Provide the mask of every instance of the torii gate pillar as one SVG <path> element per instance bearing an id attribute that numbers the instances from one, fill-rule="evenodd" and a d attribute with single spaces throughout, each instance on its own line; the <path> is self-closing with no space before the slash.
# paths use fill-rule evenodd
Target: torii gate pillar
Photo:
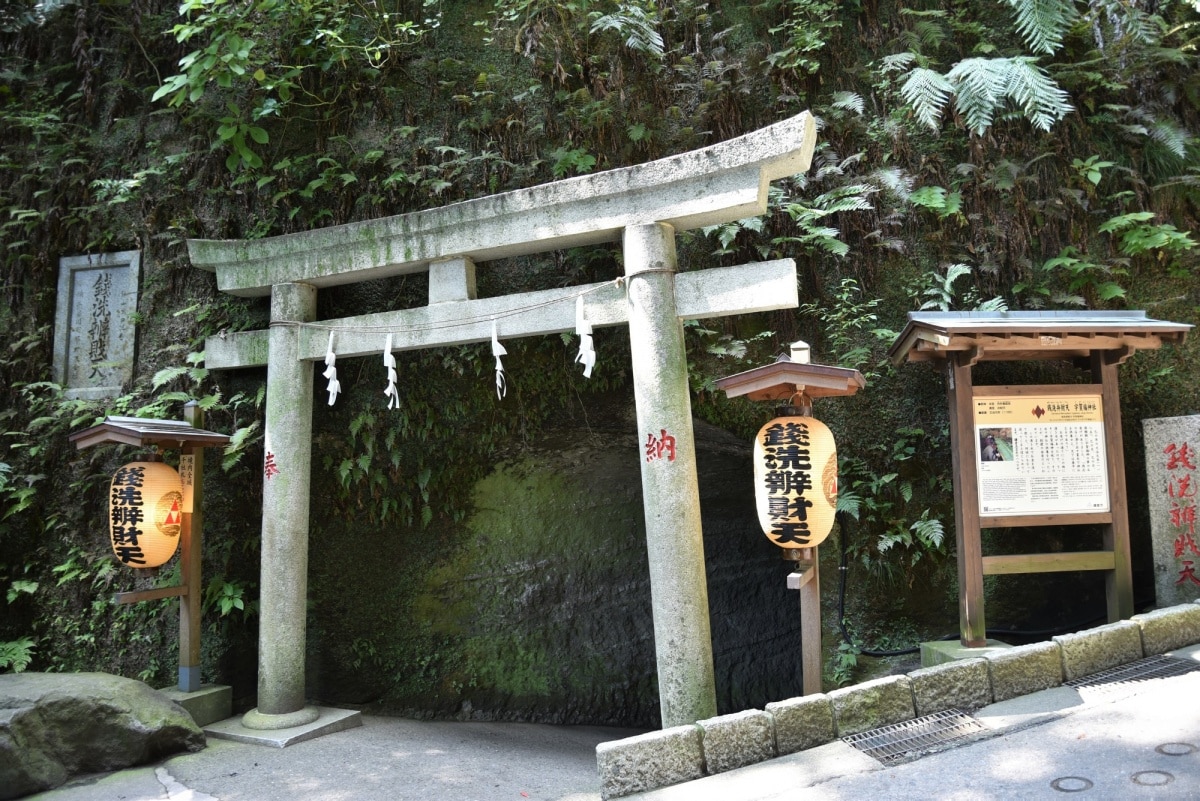
<path id="1" fill-rule="evenodd" d="M 677 313 L 675 298 L 676 253 L 673 227 L 663 223 L 630 226 L 624 230 L 623 242 L 628 290 L 633 383 L 639 432 L 651 432 L 641 470 L 662 724 L 664 728 L 715 716 L 717 711 L 699 495 L 683 327 Z"/>
<path id="2" fill-rule="evenodd" d="M 258 706 L 244 715 L 241 723 L 250 729 L 273 730 L 308 724 L 320 717 L 317 707 L 305 706 L 305 636 L 307 605 L 307 584 L 314 362 L 299 358 L 299 328 L 279 323 L 313 321 L 316 317 L 316 288 L 303 282 L 274 285 L 271 291 L 271 320 L 265 418 L 264 467 L 259 625 Z"/>

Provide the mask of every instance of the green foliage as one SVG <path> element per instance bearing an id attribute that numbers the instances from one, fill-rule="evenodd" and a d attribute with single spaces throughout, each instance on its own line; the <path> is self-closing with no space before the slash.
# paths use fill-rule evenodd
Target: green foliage
<path id="1" fill-rule="evenodd" d="M 1123 268 L 1095 263 L 1085 257 L 1074 246 L 1067 246 L 1055 257 L 1043 262 L 1036 270 L 1037 277 L 1035 282 L 1019 282 L 1013 285 L 1013 293 L 1019 296 L 1024 293 L 1032 293 L 1024 300 L 1030 308 L 1044 308 L 1048 299 L 1056 305 L 1086 306 L 1089 297 L 1100 303 L 1125 297 L 1127 291 L 1111 278 L 1128 274 Z M 1066 292 L 1052 290 L 1053 278 L 1060 273 L 1067 275 Z"/>
<path id="2" fill-rule="evenodd" d="M 1005 0 L 1015 11 L 1017 29 L 1021 34 L 1028 48 L 1035 53 L 1050 55 L 1056 52 L 1061 46 L 1066 32 L 1079 16 L 1073 0 Z"/>
<path id="3" fill-rule="evenodd" d="M 1093 186 L 1098 185 L 1102 177 L 1103 170 L 1114 166 L 1115 162 L 1100 160 L 1099 156 L 1093 155 L 1084 160 L 1074 158 L 1071 165 L 1074 170 L 1083 178 L 1092 184 Z"/>
<path id="4" fill-rule="evenodd" d="M 838 643 L 837 650 L 833 652 L 827 661 L 823 673 L 823 683 L 836 687 L 840 687 L 848 684 L 853 680 L 855 671 L 858 666 L 858 657 L 861 650 L 852 643 L 843 640 Z"/>
<path id="5" fill-rule="evenodd" d="M 913 568 L 924 559 L 940 560 L 947 555 L 943 518 L 953 516 L 952 482 L 943 465 L 931 462 L 927 457 L 945 448 L 945 436 L 914 427 L 901 427 L 894 432 L 894 439 L 889 443 L 880 443 L 862 451 L 862 456 L 839 456 L 839 482 L 838 511 L 854 519 L 856 530 L 871 532 L 868 538 L 848 539 L 848 548 L 870 575 L 881 581 L 898 585 L 913 581 Z"/>
<path id="6" fill-rule="evenodd" d="M 920 310 L 935 310 L 944 312 L 954 310 L 961 304 L 967 306 L 968 310 L 989 311 L 1006 311 L 1007 306 L 1002 297 L 996 297 L 986 301 L 982 301 L 976 289 L 972 288 L 966 291 L 960 302 L 955 284 L 959 278 L 970 276 L 974 272 L 969 265 L 958 263 L 947 265 L 943 274 L 931 270 L 922 276 L 918 287 L 914 288 L 913 294 L 926 298 L 920 306 Z"/>
<path id="7" fill-rule="evenodd" d="M 793 71 L 802 75 L 819 72 L 822 62 L 821 53 L 827 47 L 830 34 L 842 26 L 839 14 L 842 4 L 828 0 L 774 0 L 766 4 L 768 8 L 778 7 L 786 16 L 784 22 L 768 30 L 773 35 L 783 34 L 785 45 L 782 49 L 772 52 L 768 58 L 769 63 L 777 69 Z"/>
<path id="8" fill-rule="evenodd" d="M 1033 58 L 1016 56 L 1005 58 L 971 58 L 960 61 L 944 76 L 924 67 L 918 67 L 909 72 L 900 90 L 901 96 L 911 105 L 918 121 L 937 130 L 947 101 L 953 96 L 957 113 L 961 115 L 968 130 L 979 137 L 992 126 L 996 115 L 1010 102 L 1018 108 L 1023 116 L 1037 129 L 1047 131 L 1073 111 L 1067 92 L 1055 83 Z"/>
<path id="9" fill-rule="evenodd" d="M 1120 252 L 1128 256 L 1134 256 L 1156 250 L 1161 251 L 1168 258 L 1176 257 L 1195 247 L 1196 243 L 1188 232 L 1182 232 L 1170 224 L 1149 224 L 1155 216 L 1152 212 L 1133 212 L 1111 218 L 1098 227 L 1098 232 L 1118 235 L 1120 242 Z"/>
<path id="10" fill-rule="evenodd" d="M 206 587 L 204 593 L 203 605 L 205 610 L 214 610 L 223 618 L 229 616 L 236 610 L 247 614 L 256 611 L 256 604 L 248 606 L 246 597 L 247 585 L 237 581 L 228 581 L 220 576 L 211 580 Z"/>
<path id="11" fill-rule="evenodd" d="M 843 278 L 831 297 L 820 303 L 806 303 L 799 307 L 800 314 L 818 319 L 823 339 L 821 352 L 829 354 L 837 365 L 864 370 L 864 375 L 870 378 L 878 374 L 869 369 L 882 355 L 877 351 L 895 338 L 896 332 L 879 326 L 878 309 L 881 303 L 880 298 L 864 298 L 860 283 L 855 278 Z"/>
<path id="12" fill-rule="evenodd" d="M 185 0 L 178 9 L 182 20 L 169 31 L 179 43 L 197 46 L 178 61 L 180 72 L 165 79 L 151 100 L 166 99 L 171 107 L 198 107 L 211 89 L 246 98 L 246 105 L 231 99 L 225 100 L 212 145 L 229 150 L 225 163 L 228 170 L 263 167 L 260 148 L 271 140 L 263 121 L 286 114 L 294 104 L 309 109 L 327 107 L 336 101 L 343 88 L 325 77 L 353 67 L 361 78 L 377 78 L 386 67 L 404 59 L 439 23 L 434 0 L 428 0 L 425 9 L 391 8 L 391 4 L 361 3 L 350 0 Z M 407 16 L 412 12 L 431 14 L 418 23 Z"/>
<path id="13" fill-rule="evenodd" d="M 623 38 L 625 46 L 632 51 L 648 56 L 654 61 L 661 61 L 665 55 L 664 39 L 656 28 L 660 23 L 658 9 L 652 4 L 640 5 L 633 3 L 620 3 L 617 11 L 609 14 L 592 13 L 590 33 L 613 31 Z"/>
<path id="14" fill-rule="evenodd" d="M 26 636 L 15 641 L 5 642 L 0 640 L 0 671 L 10 670 L 14 673 L 19 673 L 25 670 L 32 661 L 36 647 L 35 642 Z"/>

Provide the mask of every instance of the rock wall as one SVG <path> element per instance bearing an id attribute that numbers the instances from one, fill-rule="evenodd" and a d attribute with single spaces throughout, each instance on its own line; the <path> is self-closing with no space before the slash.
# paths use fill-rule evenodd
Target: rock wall
<path id="1" fill-rule="evenodd" d="M 315 523 L 312 547 L 314 609 L 310 685 L 325 701 L 368 703 L 378 711 L 466 718 L 657 726 L 659 712 L 640 480 L 641 453 L 630 410 L 629 418 L 610 427 L 554 430 L 499 465 L 467 492 L 473 511 L 458 532 L 430 532 L 423 540 L 402 532 L 365 532 L 331 519 Z M 797 694 L 800 687 L 797 597 L 784 587 L 788 566 L 760 530 L 754 515 L 750 443 L 697 421 L 696 434 L 718 704 L 725 713 Z M 373 550 L 377 556 L 357 569 L 342 568 L 335 552 Z"/>

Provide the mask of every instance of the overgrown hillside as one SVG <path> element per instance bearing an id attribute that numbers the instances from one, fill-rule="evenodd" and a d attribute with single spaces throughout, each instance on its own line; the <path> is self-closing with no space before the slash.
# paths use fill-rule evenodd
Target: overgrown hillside
<path id="1" fill-rule="evenodd" d="M 172 582 L 168 569 L 139 577 L 112 562 L 103 513 L 109 474 L 130 455 L 110 448 L 74 453 L 65 436 L 111 413 L 179 417 L 185 400 L 199 399 L 211 428 L 235 434 L 232 447 L 210 457 L 205 559 L 207 613 L 205 676 L 253 694 L 263 371 L 207 372 L 203 340 L 221 331 L 266 327 L 266 304 L 218 294 L 213 277 L 188 265 L 186 238 L 254 238 L 407 212 L 675 154 L 735 136 L 808 109 L 820 119 L 820 141 L 811 171 L 773 185 L 768 214 L 679 238 L 685 270 L 792 256 L 800 266 L 801 309 L 687 326 L 697 415 L 746 437 L 767 410 L 724 400 L 712 380 L 768 361 L 796 338 L 812 342 L 816 360 L 861 368 L 869 388 L 854 399 L 823 402 L 817 411 L 838 433 L 843 492 L 850 497 L 851 620 L 860 635 L 881 646 L 954 630 L 953 514 L 943 378 L 927 366 L 892 367 L 882 356 L 911 309 L 1145 309 L 1154 318 L 1199 322 L 1200 11 L 1193 2 L 1027 0 L 900 3 L 803 0 L 700 2 L 346 0 L 79 0 L 45 10 L 26 0 L 0 3 L 0 264 L 0 395 L 5 434 L 0 461 L 0 585 L 8 595 L 0 621 L 0 668 L 109 671 L 173 683 L 175 614 L 171 601 L 116 607 L 106 602 L 111 591 Z M 624 334 L 598 333 L 601 362 L 590 382 L 572 370 L 573 345 L 554 338 L 509 344 L 513 395 L 496 404 L 485 346 L 403 354 L 399 368 L 408 377 L 401 413 L 385 415 L 374 368 L 340 364 L 346 396 L 315 416 L 314 479 L 323 489 L 315 516 L 402 560 L 396 576 L 438 576 L 439 559 L 470 537 L 471 487 L 551 429 L 588 425 L 589 413 L 617 419 L 631 403 Z M 68 400 L 50 380 L 59 257 L 136 248 L 144 253 L 135 382 L 109 402 Z M 313 661 L 338 651 L 365 674 L 428 678 L 454 661 L 459 635 L 443 627 L 446 598 L 434 589 L 397 599 L 406 628 L 384 639 L 345 633 L 337 620 L 363 612 L 341 574 L 314 578 Z M 1120 369 L 1139 601 L 1151 593 L 1140 419 L 1198 413 L 1196 337 L 1184 347 L 1137 355 Z M 1101 584 L 1035 576 L 995 582 L 989 615 L 1017 626 L 1072 626 L 1104 606 Z M 604 280 L 620 273 L 618 250 L 601 246 L 479 266 L 480 295 Z M 424 280 L 410 277 L 320 292 L 320 318 L 424 304 Z M 462 686 L 429 690 L 431 678 L 395 704 L 441 712 L 458 704 Z M 1030 530 L 1021 546 L 1072 547 L 1092 534 Z M 980 382 L 1026 379 L 1027 367 L 988 367 Z M 844 647 L 828 678 L 850 679 L 853 648 Z M 1039 381 L 1076 380 L 1070 366 L 1041 366 Z M 341 676 L 313 677 L 327 698 Z M 361 698 L 385 697 L 387 688 L 364 686 Z"/>

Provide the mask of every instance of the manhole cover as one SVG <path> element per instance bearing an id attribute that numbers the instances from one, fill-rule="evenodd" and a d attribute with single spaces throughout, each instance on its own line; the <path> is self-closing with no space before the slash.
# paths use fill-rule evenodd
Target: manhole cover
<path id="1" fill-rule="evenodd" d="M 1091 789 L 1095 785 L 1092 781 L 1084 777 L 1068 776 L 1056 778 L 1050 783 L 1052 788 L 1057 791 L 1066 793 L 1083 792 Z"/>
<path id="2" fill-rule="evenodd" d="M 952 709 L 842 738 L 847 744 L 885 764 L 894 764 L 923 754 L 976 733 L 986 731 L 986 727 L 977 720 L 955 709 Z"/>
<path id="3" fill-rule="evenodd" d="M 1086 690 L 1090 694 L 1102 694 L 1119 690 L 1135 688 L 1140 684 L 1156 679 L 1182 675 L 1200 669 L 1200 662 L 1163 656 L 1153 656 L 1067 682 L 1066 685 L 1082 691 Z"/>
<path id="4" fill-rule="evenodd" d="M 1149 770 L 1151 771 L 1142 771 L 1134 774 L 1131 778 L 1133 782 L 1141 786 L 1156 787 L 1167 785 L 1174 781 L 1174 775 L 1164 771 Z"/>

